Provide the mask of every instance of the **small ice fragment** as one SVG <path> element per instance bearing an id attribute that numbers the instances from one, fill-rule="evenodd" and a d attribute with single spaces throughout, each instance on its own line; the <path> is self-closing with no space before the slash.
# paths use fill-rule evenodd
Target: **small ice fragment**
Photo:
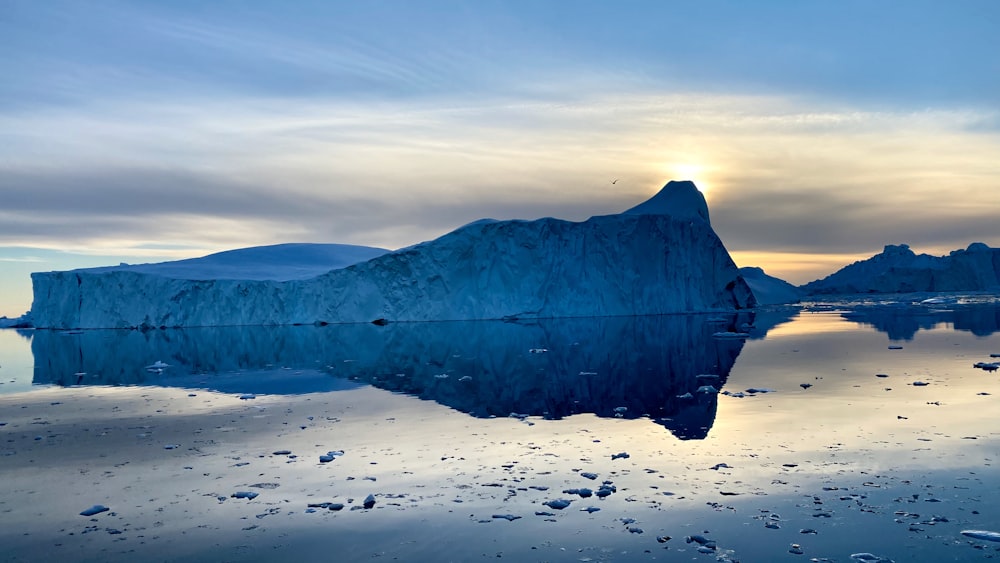
<path id="1" fill-rule="evenodd" d="M 862 561 L 870 563 L 892 563 L 892 559 L 885 558 L 866 552 L 856 553 L 850 555 L 850 558 L 858 561 Z"/>
<path id="2" fill-rule="evenodd" d="M 543 348 L 531 348 L 533 349 L 529 349 L 529 353 L 534 354 L 539 354 L 548 352 L 550 350 Z"/>
<path id="3" fill-rule="evenodd" d="M 588 507 L 581 509 L 581 511 L 585 511 L 589 513 L 591 513 L 596 512 L 602 510 L 598 507 L 596 507 L 590 506 L 592 507 Z"/>
<path id="4" fill-rule="evenodd" d="M 580 476 L 591 480 L 595 480 L 598 476 L 596 473 L 586 472 L 582 472 L 581 471 Z"/>
<path id="5" fill-rule="evenodd" d="M 890 350 L 899 350 L 903 349 L 903 346 L 897 345 L 889 345 L 888 348 Z"/>
<path id="6" fill-rule="evenodd" d="M 279 450 L 272 452 L 272 455 L 290 455 L 292 452 L 289 450 Z"/>
<path id="7" fill-rule="evenodd" d="M 744 391 L 747 393 L 753 394 L 762 393 L 767 393 L 774 392 L 774 390 L 769 388 L 749 388 Z"/>
<path id="8" fill-rule="evenodd" d="M 259 493 L 252 491 L 239 491 L 231 495 L 232 498 L 252 500 L 258 496 L 259 496 Z"/>
<path id="9" fill-rule="evenodd" d="M 1000 542 L 1000 532 L 977 530 L 964 530 L 960 532 L 962 535 L 976 539 L 995 542 Z"/>
<path id="10" fill-rule="evenodd" d="M 614 407 L 614 412 L 619 414 L 623 414 L 628 411 L 628 408 L 624 406 Z"/>
<path id="11" fill-rule="evenodd" d="M 343 509 L 344 508 L 344 504 L 340 503 L 330 503 L 328 507 L 328 510 L 333 511 L 339 511 Z"/>
<path id="12" fill-rule="evenodd" d="M 710 468 L 710 469 L 715 470 L 723 469 L 724 468 L 728 469 L 732 469 L 732 467 L 725 463 L 718 463 Z"/>
<path id="13" fill-rule="evenodd" d="M 676 398 L 681 399 L 692 399 L 694 398 L 692 394 L 689 392 L 687 392 L 681 395 L 677 395 Z"/>
<path id="14" fill-rule="evenodd" d="M 80 515 L 85 516 L 91 516 L 111 510 L 109 508 L 103 505 L 98 504 L 91 507 L 79 513 Z"/>
<path id="15" fill-rule="evenodd" d="M 167 450 L 172 450 L 180 447 L 180 445 L 178 444 L 169 444 L 162 446 Z"/>
<path id="16" fill-rule="evenodd" d="M 637 534 L 642 534 L 644 530 L 638 527 L 629 527 L 627 528 L 630 533 Z"/>
<path id="17" fill-rule="evenodd" d="M 612 454 L 611 459 L 613 460 L 620 459 L 626 459 L 630 458 L 630 455 L 626 452 L 621 452 L 616 454 Z"/>
<path id="18" fill-rule="evenodd" d="M 560 510 L 564 509 L 569 506 L 570 506 L 571 502 L 570 500 L 560 499 L 553 499 L 542 504 L 553 509 Z"/>
<path id="19" fill-rule="evenodd" d="M 449 376 L 449 374 L 445 373 L 441 373 L 443 374 L 438 374 L 434 375 L 434 378 L 439 379 L 447 379 Z"/>
<path id="20" fill-rule="evenodd" d="M 711 385 L 705 385 L 699 387 L 696 392 L 704 394 L 716 394 L 720 391 Z"/>
<path id="21" fill-rule="evenodd" d="M 914 381 L 912 385 L 915 386 L 926 386 L 930 384 L 928 382 L 920 381 Z"/>
<path id="22" fill-rule="evenodd" d="M 336 458 L 333 456 L 328 454 L 324 454 L 319 456 L 319 462 L 322 463 L 327 463 L 331 462 Z"/>
<path id="23" fill-rule="evenodd" d="M 369 494 L 365 499 L 362 506 L 366 509 L 370 509 L 374 507 L 376 500 L 373 494 Z"/>
<path id="24" fill-rule="evenodd" d="M 800 387 L 804 389 L 808 389 L 813 386 L 812 385 L 812 384 L 807 383 L 803 383 L 799 385 L 801 386 Z"/>
<path id="25" fill-rule="evenodd" d="M 256 395 L 251 393 L 246 393 L 248 394 L 243 394 L 239 396 L 240 401 L 241 400 L 249 400 L 256 399 Z"/>
<path id="26" fill-rule="evenodd" d="M 510 514 L 493 514 L 491 518 L 498 519 L 505 519 L 509 521 L 513 521 L 522 517 Z"/>
<path id="27" fill-rule="evenodd" d="M 461 382 L 471 381 L 472 379 L 472 377 L 468 375 L 466 375 L 459 378 L 458 381 Z"/>
<path id="28" fill-rule="evenodd" d="M 744 339 L 749 338 L 749 334 L 745 332 L 736 332 L 727 331 L 723 332 L 715 332 L 712 336 L 716 338 L 729 339 Z"/>

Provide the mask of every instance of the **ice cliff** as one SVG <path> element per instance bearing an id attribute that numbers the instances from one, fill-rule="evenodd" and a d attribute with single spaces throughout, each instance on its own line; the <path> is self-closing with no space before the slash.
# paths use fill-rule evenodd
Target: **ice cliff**
<path id="1" fill-rule="evenodd" d="M 906 244 L 885 246 L 883 252 L 863 261 L 859 261 L 845 267 L 828 277 L 805 284 L 802 289 L 810 294 L 896 293 L 915 292 L 983 291 L 1000 290 L 1000 249 L 991 248 L 981 242 L 969 244 L 968 249 L 952 251 L 950 255 L 937 257 L 926 254 L 915 254 Z"/>
<path id="2" fill-rule="evenodd" d="M 33 320 L 38 328 L 106 328 L 293 324 L 359 322 L 376 320 L 409 321 L 633 315 L 740 309 L 755 306 L 754 296 L 708 221 L 704 199 L 691 182 L 670 182 L 651 201 L 618 215 L 598 216 L 579 223 L 553 219 L 475 222 L 433 240 L 308 278 L 283 281 L 238 279 L 185 279 L 126 270 L 32 273 L 34 291 Z"/>

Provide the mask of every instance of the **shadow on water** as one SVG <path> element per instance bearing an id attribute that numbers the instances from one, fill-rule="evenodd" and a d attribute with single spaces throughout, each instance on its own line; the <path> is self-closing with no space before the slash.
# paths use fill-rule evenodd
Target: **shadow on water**
<path id="1" fill-rule="evenodd" d="M 713 333 L 752 328 L 751 337 L 762 338 L 769 327 L 789 321 L 798 312 L 786 311 L 758 316 L 753 313 L 539 320 L 528 323 L 508 323 L 496 321 L 333 325 L 326 326 L 224 327 L 141 331 L 135 330 L 35 331 L 32 346 L 35 363 L 34 383 L 64 385 L 155 385 L 238 393 L 296 394 L 350 389 L 364 384 L 437 402 L 476 417 L 517 415 L 559 418 L 579 413 L 628 418 L 648 416 L 681 438 L 703 439 L 714 422 L 718 397 L 703 386 L 721 389 L 743 345 L 743 339 L 713 337 Z M 157 369 L 158 361 L 169 365 Z"/>

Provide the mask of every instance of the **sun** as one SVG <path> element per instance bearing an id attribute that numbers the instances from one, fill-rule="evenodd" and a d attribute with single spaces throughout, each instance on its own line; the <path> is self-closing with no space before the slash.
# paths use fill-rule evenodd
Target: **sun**
<path id="1" fill-rule="evenodd" d="M 698 188 L 703 194 L 707 195 L 710 189 L 709 183 L 706 177 L 706 167 L 698 163 L 685 161 L 686 162 L 674 162 L 666 164 L 665 167 L 670 180 L 689 180 L 694 182 Z"/>

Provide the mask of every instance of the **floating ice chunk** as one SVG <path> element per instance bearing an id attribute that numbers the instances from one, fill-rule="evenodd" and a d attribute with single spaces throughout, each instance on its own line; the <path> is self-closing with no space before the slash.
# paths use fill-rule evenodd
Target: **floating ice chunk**
<path id="1" fill-rule="evenodd" d="M 621 452 L 616 454 L 612 454 L 611 459 L 613 460 L 620 459 L 627 459 L 631 456 L 626 452 Z"/>
<path id="2" fill-rule="evenodd" d="M 373 494 L 369 494 L 363 502 L 363 507 L 366 509 L 370 509 L 374 507 L 376 500 Z"/>
<path id="3" fill-rule="evenodd" d="M 239 396 L 240 401 L 241 400 L 249 400 L 256 399 L 256 395 L 251 393 L 246 393 L 248 394 L 243 394 Z"/>
<path id="4" fill-rule="evenodd" d="M 109 508 L 103 505 L 97 504 L 79 513 L 80 515 L 85 516 L 91 516 L 111 510 Z"/>
<path id="5" fill-rule="evenodd" d="M 897 345 L 889 345 L 888 348 L 890 350 L 899 350 L 903 349 L 903 346 Z"/>
<path id="6" fill-rule="evenodd" d="M 681 399 L 692 399 L 695 397 L 689 392 L 688 392 L 681 395 L 677 395 L 676 398 Z"/>
<path id="7" fill-rule="evenodd" d="M 466 375 L 459 378 L 458 381 L 462 382 L 471 381 L 472 379 L 472 377 L 468 375 Z"/>
<path id="8" fill-rule="evenodd" d="M 704 385 L 697 388 L 697 393 L 706 394 L 717 394 L 720 392 L 714 386 L 710 385 Z"/>
<path id="9" fill-rule="evenodd" d="M 154 363 L 145 367 L 146 370 L 151 372 L 162 373 L 162 371 L 171 366 L 159 360 Z"/>
<path id="10" fill-rule="evenodd" d="M 445 373 L 441 373 L 443 374 L 438 374 L 434 375 L 434 378 L 439 379 L 445 379 L 449 378 L 449 374 Z"/>
<path id="11" fill-rule="evenodd" d="M 960 532 L 962 535 L 976 539 L 995 542 L 1000 542 L 1000 532 L 977 530 L 964 530 Z"/>
<path id="12" fill-rule="evenodd" d="M 531 348 L 533 349 L 529 349 L 529 353 L 534 354 L 539 354 L 548 352 L 549 350 L 545 348 Z"/>
<path id="13" fill-rule="evenodd" d="M 553 499 L 542 504 L 553 509 L 560 510 L 564 509 L 570 505 L 572 501 L 564 499 Z"/>
<path id="14" fill-rule="evenodd" d="M 753 394 L 774 392 L 774 389 L 766 388 L 749 388 L 744 391 L 747 393 Z"/>
<path id="15" fill-rule="evenodd" d="M 869 563 L 893 563 L 891 559 L 878 556 L 871 553 L 865 552 L 860 553 L 855 553 L 850 555 L 850 558 L 857 561 L 861 561 Z"/>
<path id="16" fill-rule="evenodd" d="M 986 371 L 995 371 L 1000 368 L 1000 362 L 978 362 L 973 365 L 973 367 L 985 370 Z"/>
<path id="17" fill-rule="evenodd" d="M 255 498 L 260 494 L 253 491 L 238 491 L 231 495 L 232 498 L 253 500 Z"/>
<path id="18" fill-rule="evenodd" d="M 513 521 L 522 517 L 510 514 L 493 514 L 491 518 L 498 519 L 505 519 L 509 521 Z"/>
<path id="19" fill-rule="evenodd" d="M 588 472 L 582 472 L 581 471 L 580 476 L 591 480 L 595 480 L 598 476 L 596 473 Z"/>
<path id="20" fill-rule="evenodd" d="M 741 332 L 724 331 L 720 332 L 713 333 L 713 337 L 717 338 L 728 339 L 745 339 L 750 337 L 749 333 Z"/>
<path id="21" fill-rule="evenodd" d="M 915 381 L 911 384 L 914 386 L 926 386 L 930 384 L 928 382 L 920 381 Z"/>

